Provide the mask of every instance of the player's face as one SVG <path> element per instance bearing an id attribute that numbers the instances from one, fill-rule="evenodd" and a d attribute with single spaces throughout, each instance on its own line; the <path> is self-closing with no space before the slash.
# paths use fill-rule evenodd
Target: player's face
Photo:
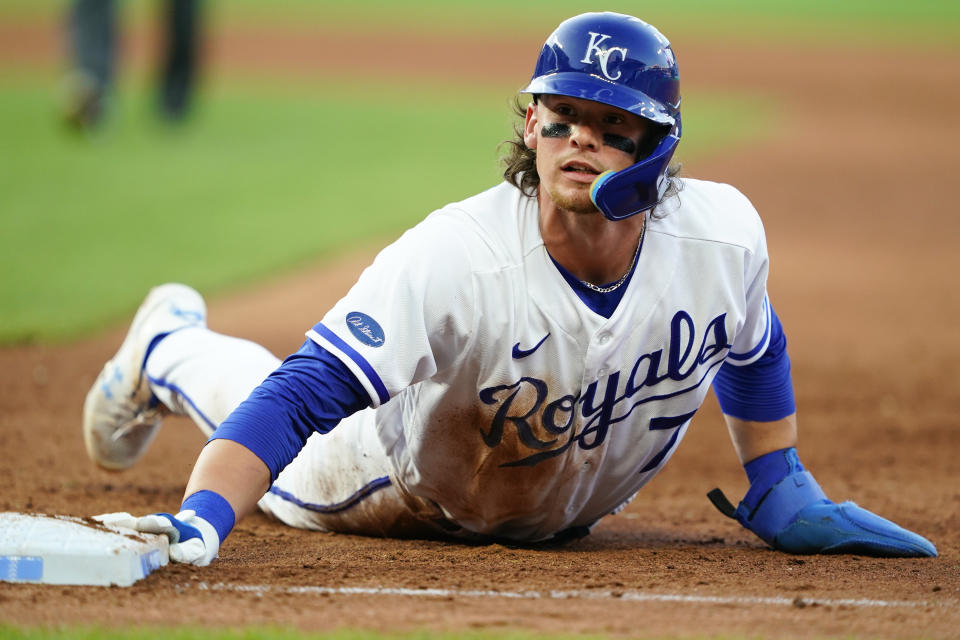
<path id="1" fill-rule="evenodd" d="M 640 142 L 647 129 L 646 120 L 624 110 L 597 102 L 564 96 L 542 95 L 537 103 L 528 106 L 524 132 L 524 141 L 528 147 L 537 151 L 536 163 L 541 183 L 541 207 L 545 197 L 561 209 L 576 213 L 592 213 L 597 211 L 589 196 L 590 187 L 595 178 L 604 171 L 623 169 L 635 163 Z"/>

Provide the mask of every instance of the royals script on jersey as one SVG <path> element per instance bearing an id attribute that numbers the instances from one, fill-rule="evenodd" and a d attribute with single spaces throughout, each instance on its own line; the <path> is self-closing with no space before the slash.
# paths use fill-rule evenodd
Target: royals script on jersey
<path id="1" fill-rule="evenodd" d="M 435 212 L 384 250 L 347 294 L 308 335 L 342 360 L 367 388 L 375 408 L 369 411 L 400 482 L 409 493 L 437 503 L 450 520 L 477 533 L 536 540 L 572 526 L 589 526 L 630 499 L 670 458 L 708 392 L 713 376 L 725 360 L 747 365 L 766 350 L 770 323 L 766 290 L 768 260 L 762 224 L 750 201 L 729 185 L 687 179 L 679 196 L 666 204 L 667 217 L 650 221 L 634 275 L 617 309 L 608 320 L 589 309 L 568 285 L 548 255 L 538 229 L 538 203 L 507 183 Z"/>

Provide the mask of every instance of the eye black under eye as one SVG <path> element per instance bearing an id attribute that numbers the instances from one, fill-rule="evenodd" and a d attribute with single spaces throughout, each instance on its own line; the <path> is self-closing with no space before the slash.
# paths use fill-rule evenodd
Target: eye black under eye
<path id="1" fill-rule="evenodd" d="M 615 134 L 605 133 L 603 136 L 604 145 L 617 149 L 632 156 L 637 152 L 637 144 L 631 139 Z"/>
<path id="2" fill-rule="evenodd" d="M 563 123 L 548 123 L 541 128 L 541 135 L 546 138 L 558 138 L 569 137 L 571 134 L 571 129 L 570 125 Z"/>

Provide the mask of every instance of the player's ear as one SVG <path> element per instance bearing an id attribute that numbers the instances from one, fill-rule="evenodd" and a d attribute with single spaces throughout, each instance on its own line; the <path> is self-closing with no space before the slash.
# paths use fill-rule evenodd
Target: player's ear
<path id="1" fill-rule="evenodd" d="M 536 102 L 531 102 L 527 108 L 525 119 L 524 134 L 524 142 L 529 149 L 537 149 L 537 123 L 538 125 Z"/>

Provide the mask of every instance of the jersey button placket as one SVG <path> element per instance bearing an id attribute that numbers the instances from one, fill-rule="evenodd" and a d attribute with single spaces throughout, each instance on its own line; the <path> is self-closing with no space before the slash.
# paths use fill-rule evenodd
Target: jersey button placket
<path id="1" fill-rule="evenodd" d="M 611 334 L 607 331 L 603 331 L 596 335 L 595 341 L 598 346 L 603 347 L 609 343 L 611 339 Z M 598 380 L 607 376 L 611 369 L 605 364 L 601 364 L 596 371 L 596 375 Z M 601 349 L 601 358 L 605 357 Z"/>

